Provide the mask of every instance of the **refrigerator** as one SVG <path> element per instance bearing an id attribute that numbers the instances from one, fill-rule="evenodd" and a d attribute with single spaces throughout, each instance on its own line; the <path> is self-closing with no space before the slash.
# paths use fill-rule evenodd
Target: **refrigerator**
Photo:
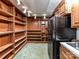
<path id="1" fill-rule="evenodd" d="M 59 50 L 60 46 L 60 42 L 70 42 L 74 39 L 76 38 L 76 29 L 72 28 L 71 27 L 71 17 L 69 16 L 54 16 L 48 20 L 48 50 L 49 58 L 52 59 L 60 59 L 60 48 Z"/>

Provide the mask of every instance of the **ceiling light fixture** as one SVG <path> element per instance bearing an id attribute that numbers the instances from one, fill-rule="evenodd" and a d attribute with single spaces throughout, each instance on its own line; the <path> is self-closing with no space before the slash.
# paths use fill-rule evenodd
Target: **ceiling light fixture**
<path id="1" fill-rule="evenodd" d="M 32 12 L 30 11 L 28 11 L 28 17 L 30 17 Z"/>
<path id="2" fill-rule="evenodd" d="M 29 7 L 23 6 L 21 7 L 24 9 L 23 13 L 26 13 L 28 8 Z"/>
<path id="3" fill-rule="evenodd" d="M 24 9 L 23 13 L 26 13 L 27 11 L 27 9 Z"/>
<path id="4" fill-rule="evenodd" d="M 43 14 L 43 19 L 46 19 L 46 14 Z"/>
<path id="5" fill-rule="evenodd" d="M 35 20 L 37 18 L 37 14 L 33 14 Z"/>
<path id="6" fill-rule="evenodd" d="M 42 21 L 41 24 L 44 25 L 45 25 L 45 21 Z"/>
<path id="7" fill-rule="evenodd" d="M 17 0 L 17 5 L 20 5 L 21 3 L 21 1 L 19 0 Z"/>

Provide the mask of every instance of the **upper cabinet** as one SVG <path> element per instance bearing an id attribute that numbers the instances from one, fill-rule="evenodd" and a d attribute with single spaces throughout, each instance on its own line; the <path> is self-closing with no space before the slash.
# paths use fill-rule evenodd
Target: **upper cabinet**
<path id="1" fill-rule="evenodd" d="M 74 1 L 72 0 L 65 0 L 65 13 L 71 13 L 72 6 Z"/>
<path id="2" fill-rule="evenodd" d="M 71 23 L 71 24 L 73 28 L 78 28 L 79 26 L 79 0 L 75 0 L 77 1 L 74 1 L 71 14 L 71 20 L 72 18 Z"/>
<path id="3" fill-rule="evenodd" d="M 73 4 L 73 0 L 62 0 L 58 6 L 57 7 L 54 13 L 56 14 L 54 15 L 63 15 L 71 13 L 71 9 Z"/>
<path id="4" fill-rule="evenodd" d="M 79 0 L 62 0 L 56 8 L 53 14 L 59 16 L 71 15 L 71 27 L 74 28 L 78 28 L 79 26 Z"/>

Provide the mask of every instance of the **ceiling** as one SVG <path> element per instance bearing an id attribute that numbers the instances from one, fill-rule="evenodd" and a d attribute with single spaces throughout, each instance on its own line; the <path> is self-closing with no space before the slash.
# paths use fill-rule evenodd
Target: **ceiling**
<path id="1" fill-rule="evenodd" d="M 59 3 L 61 0 L 21 0 L 25 6 L 27 6 L 29 9 L 30 10 L 35 14 L 39 15 L 37 16 L 42 16 L 42 14 L 44 14 L 51 15 L 56 7 Z"/>
<path id="2" fill-rule="evenodd" d="M 47 14 L 47 16 L 53 15 L 52 14 L 56 7 L 60 2 L 62 0 L 20 0 L 23 4 L 24 6 L 28 7 L 28 10 L 32 11 L 32 14 L 37 14 L 37 16 L 44 16 L 41 14 Z M 11 1 L 18 7 L 20 7 L 18 8 L 22 10 L 20 11 L 23 11 L 22 6 L 18 6 L 17 5 L 17 0 L 9 0 Z"/>

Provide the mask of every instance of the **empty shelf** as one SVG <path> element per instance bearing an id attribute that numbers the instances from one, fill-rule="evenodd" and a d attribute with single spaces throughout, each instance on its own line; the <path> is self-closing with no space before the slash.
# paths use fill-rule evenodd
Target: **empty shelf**
<path id="1" fill-rule="evenodd" d="M 49 36 L 42 36 L 43 38 L 47 38 Z"/>
<path id="2" fill-rule="evenodd" d="M 26 21 L 17 16 L 15 16 L 15 18 L 21 21 L 25 22 Z"/>
<path id="3" fill-rule="evenodd" d="M 43 36 L 39 35 L 27 35 L 27 38 L 41 38 Z"/>
<path id="4" fill-rule="evenodd" d="M 14 57 L 14 53 L 13 55 L 12 55 L 7 59 L 12 59 Z"/>
<path id="5" fill-rule="evenodd" d="M 41 35 L 43 33 L 39 32 L 27 32 L 28 35 L 32 34 L 35 35 L 36 34 L 37 35 Z"/>
<path id="6" fill-rule="evenodd" d="M 24 36 L 20 38 L 15 40 L 15 42 L 17 42 L 25 38 L 27 36 Z"/>
<path id="7" fill-rule="evenodd" d="M 7 56 L 7 55 L 13 51 L 13 49 L 10 50 L 2 56 L 1 55 L 0 59 L 2 59 Z"/>
<path id="8" fill-rule="evenodd" d="M 27 30 L 17 30 L 19 31 L 15 31 L 15 33 L 24 32 Z"/>
<path id="9" fill-rule="evenodd" d="M 41 40 L 43 38 L 26 38 L 29 40 Z"/>
<path id="10" fill-rule="evenodd" d="M 8 22 L 13 23 L 13 21 L 12 20 L 4 19 L 0 19 L 0 21 Z"/>
<path id="11" fill-rule="evenodd" d="M 20 42 L 17 44 L 16 44 L 15 48 L 16 48 L 20 45 L 25 41 L 26 41 L 25 38 L 24 40 Z"/>
<path id="12" fill-rule="evenodd" d="M 0 32 L 0 35 L 4 35 L 13 33 L 13 31 L 10 31 L 6 32 Z"/>
<path id="13" fill-rule="evenodd" d="M 49 41 L 27 41 L 27 43 L 47 43 Z"/>
<path id="14" fill-rule="evenodd" d="M 26 42 L 22 44 L 15 52 L 16 55 L 17 53 L 26 43 Z"/>
<path id="15" fill-rule="evenodd" d="M 1 47 L 0 48 L 0 52 L 4 51 L 4 50 L 13 45 L 13 43 L 10 43 L 5 45 Z"/>
<path id="16" fill-rule="evenodd" d="M 27 30 L 27 32 L 41 32 L 41 30 Z"/>
<path id="17" fill-rule="evenodd" d="M 4 10 L 0 9 L 0 14 L 6 16 L 14 16 L 12 14 Z"/>
<path id="18" fill-rule="evenodd" d="M 15 21 L 15 24 L 26 25 L 26 23 L 19 22 Z"/>

